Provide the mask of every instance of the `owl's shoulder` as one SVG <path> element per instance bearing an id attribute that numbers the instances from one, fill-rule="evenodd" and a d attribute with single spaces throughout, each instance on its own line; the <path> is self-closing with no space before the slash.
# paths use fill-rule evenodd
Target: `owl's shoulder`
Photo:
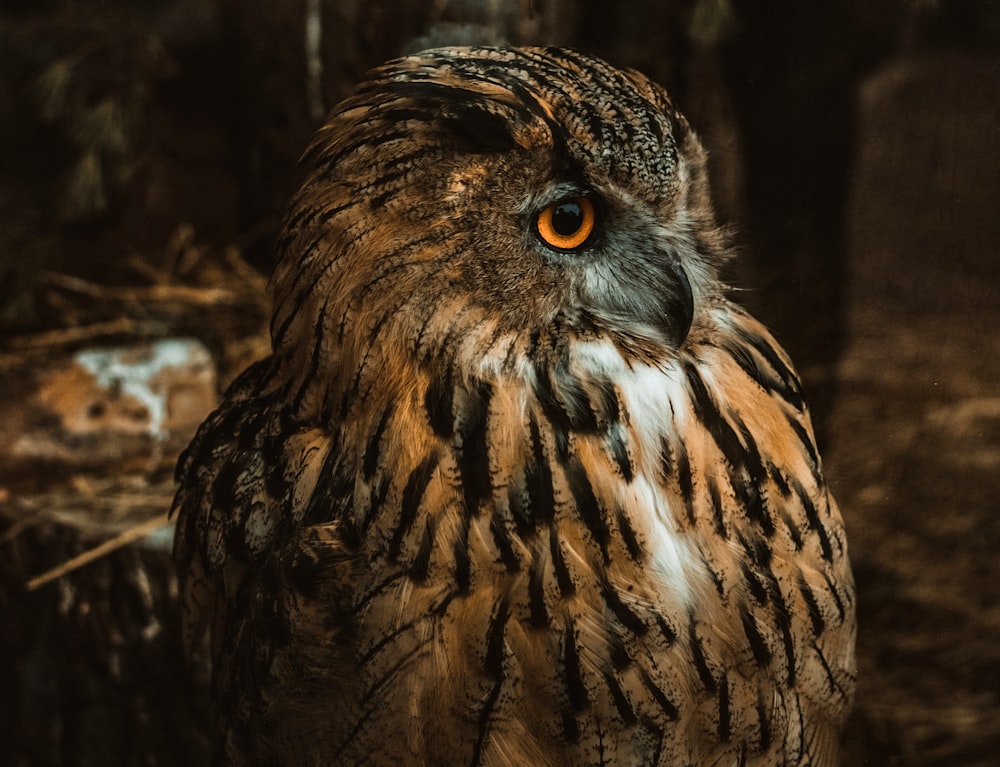
<path id="1" fill-rule="evenodd" d="M 296 579 L 296 570 L 313 567 L 310 542 L 302 531 L 305 526 L 327 524 L 336 518 L 338 500 L 347 490 L 336 487 L 340 454 L 328 430 L 297 421 L 288 407 L 288 391 L 273 387 L 272 362 L 268 358 L 250 367 L 231 384 L 218 408 L 203 424 L 179 462 L 176 477 L 179 487 L 171 510 L 177 521 L 174 546 L 181 588 L 185 595 L 184 638 L 188 651 L 193 651 L 208 628 L 216 651 L 224 641 L 212 627 L 224 625 L 223 609 L 231 610 L 246 601 L 253 584 L 264 578 Z M 325 559 L 332 555 L 328 533 Z"/>

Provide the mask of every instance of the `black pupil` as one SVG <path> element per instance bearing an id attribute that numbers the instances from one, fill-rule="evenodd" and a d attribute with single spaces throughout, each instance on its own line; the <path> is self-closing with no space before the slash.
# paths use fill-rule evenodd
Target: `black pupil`
<path id="1" fill-rule="evenodd" d="M 579 231 L 583 224 L 584 214 L 582 209 L 579 204 L 573 201 L 567 201 L 558 205 L 553 212 L 551 221 L 553 229 L 561 236 L 569 236 L 574 234 Z"/>

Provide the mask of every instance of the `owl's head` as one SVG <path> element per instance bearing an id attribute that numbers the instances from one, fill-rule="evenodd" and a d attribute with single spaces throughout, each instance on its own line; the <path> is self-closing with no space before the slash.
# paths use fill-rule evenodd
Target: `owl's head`
<path id="1" fill-rule="evenodd" d="M 311 172 L 287 215 L 274 282 L 276 304 L 272 327 L 276 357 L 331 378 L 340 370 L 357 370 L 380 347 L 419 361 L 456 353 L 484 355 L 556 334 L 605 335 L 626 348 L 657 357 L 677 353 L 719 291 L 716 271 L 725 251 L 710 205 L 703 149 L 661 88 L 637 72 L 619 70 L 597 59 L 562 49 L 454 48 L 429 51 L 387 63 L 335 110 L 304 156 Z"/>

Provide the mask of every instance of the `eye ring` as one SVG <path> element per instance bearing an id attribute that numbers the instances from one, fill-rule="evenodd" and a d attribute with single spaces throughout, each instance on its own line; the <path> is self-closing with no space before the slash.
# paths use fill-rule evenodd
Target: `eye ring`
<path id="1" fill-rule="evenodd" d="M 577 250 L 589 242 L 595 230 L 597 216 L 594 204 L 588 197 L 580 196 L 561 200 L 546 207 L 539 212 L 536 219 L 536 228 L 538 236 L 546 245 L 559 250 Z"/>

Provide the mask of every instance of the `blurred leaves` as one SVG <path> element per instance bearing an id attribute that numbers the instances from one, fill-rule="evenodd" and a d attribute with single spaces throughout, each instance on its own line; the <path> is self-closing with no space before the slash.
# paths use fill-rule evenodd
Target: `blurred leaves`
<path id="1" fill-rule="evenodd" d="M 56 198 L 57 212 L 61 220 L 73 222 L 106 212 L 114 196 L 128 179 L 144 134 L 153 81 L 170 73 L 167 52 L 154 31 L 126 12 L 107 6 L 97 13 L 76 5 L 41 20 L 27 34 L 53 53 L 52 58 L 40 64 L 41 71 L 35 76 L 33 100 L 39 122 L 54 129 L 55 138 L 68 148 L 68 166 Z"/>

